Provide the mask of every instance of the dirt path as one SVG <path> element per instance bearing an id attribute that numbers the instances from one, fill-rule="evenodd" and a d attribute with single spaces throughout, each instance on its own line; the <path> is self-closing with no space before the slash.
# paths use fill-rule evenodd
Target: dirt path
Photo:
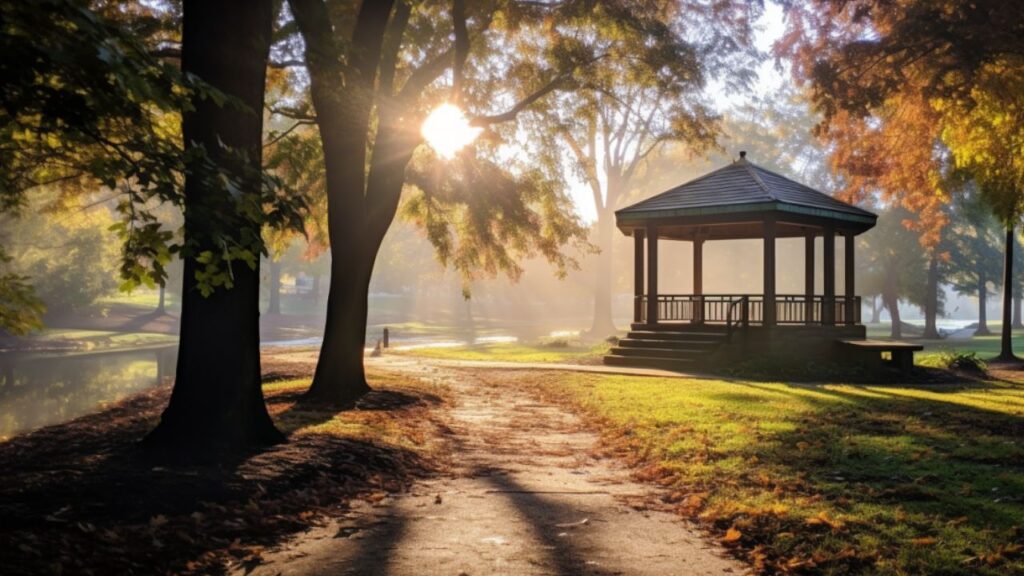
<path id="1" fill-rule="evenodd" d="M 417 359 L 393 357 L 380 360 L 390 369 L 441 380 L 451 388 L 456 403 L 451 412 L 452 473 L 416 484 L 409 493 L 390 500 L 355 506 L 343 520 L 311 530 L 279 549 L 264 554 L 265 563 L 254 574 L 451 575 L 667 575 L 742 574 L 745 568 L 668 512 L 640 511 L 629 505 L 649 499 L 655 489 L 631 480 L 628 472 L 616 463 L 591 456 L 597 436 L 581 430 L 579 419 L 559 408 L 540 403 L 520 391 L 487 383 L 487 372 L 460 370 Z"/>

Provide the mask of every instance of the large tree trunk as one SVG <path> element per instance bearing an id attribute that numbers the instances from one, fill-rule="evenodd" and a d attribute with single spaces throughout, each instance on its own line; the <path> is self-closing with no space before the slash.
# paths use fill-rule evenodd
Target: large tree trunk
<path id="1" fill-rule="evenodd" d="M 245 194 L 259 194 L 260 179 L 263 95 L 273 16 L 271 0 L 184 0 L 182 69 L 243 102 L 248 110 L 229 105 L 220 108 L 210 98 L 193 100 L 194 109 L 183 114 L 183 135 L 187 153 L 200 146 L 220 169 L 214 173 L 203 161 L 191 166 L 185 181 L 185 236 L 195 247 L 191 257 L 185 258 L 179 351 L 173 393 L 159 425 L 145 439 L 148 448 L 192 457 L 275 442 L 284 438 L 273 425 L 263 399 L 260 375 L 259 340 L 259 270 L 236 260 L 232 265 L 233 288 L 219 287 L 206 298 L 197 289 L 196 273 L 206 267 L 193 257 L 203 250 L 221 251 L 210 222 L 226 227 L 220 234 L 260 234 L 259 226 L 235 215 L 234 203 L 218 176 L 224 172 L 234 177 Z"/>
<path id="2" fill-rule="evenodd" d="M 939 283 L 938 262 L 939 258 L 937 254 L 933 254 L 930 258 L 927 279 L 927 286 L 925 307 L 925 325 L 923 334 L 923 338 L 930 339 L 938 339 L 940 336 L 937 329 L 936 323 L 938 308 L 938 295 Z"/>
<path id="3" fill-rule="evenodd" d="M 1012 343 L 1012 317 L 1014 276 L 1013 265 L 1015 238 L 1014 226 L 1011 224 L 1006 227 L 1004 258 L 1002 312 L 1001 341 L 1001 349 L 997 359 L 1004 361 L 1013 361 L 1019 359 L 1013 354 Z"/>
<path id="4" fill-rule="evenodd" d="M 269 304 L 267 314 L 270 315 L 281 315 L 280 301 L 281 287 L 281 263 L 272 259 L 269 260 L 270 268 Z"/>
<path id="5" fill-rule="evenodd" d="M 990 335 L 991 333 L 987 326 L 987 279 L 983 273 L 979 273 L 978 282 L 978 298 L 979 312 L 978 327 L 974 334 L 978 336 Z"/>
<path id="6" fill-rule="evenodd" d="M 613 281 L 612 268 L 613 234 L 614 230 L 613 221 L 614 214 L 608 209 L 599 211 L 596 224 L 597 242 L 600 249 L 596 271 L 594 294 L 594 310 L 592 324 L 588 332 L 591 337 L 603 338 L 617 334 L 612 315 L 612 285 Z"/>
<path id="7" fill-rule="evenodd" d="M 872 296 L 871 303 L 871 324 L 877 324 L 881 322 L 880 315 L 883 306 L 879 302 L 879 295 L 874 295 L 876 296 Z"/>
<path id="8" fill-rule="evenodd" d="M 312 384 L 306 395 L 307 400 L 334 405 L 342 408 L 354 406 L 356 401 L 370 390 L 366 378 L 363 364 L 367 321 L 369 288 L 374 258 L 364 253 L 369 251 L 369 247 L 359 247 L 354 250 L 355 254 L 343 255 L 339 249 L 337 253 L 332 249 L 331 280 L 329 284 L 324 336 Z"/>
<path id="9" fill-rule="evenodd" d="M 407 110 L 390 111 L 385 105 L 378 109 L 377 129 L 369 159 L 367 143 L 374 100 L 374 86 L 387 24 L 394 1 L 362 2 L 347 51 L 348 61 L 344 67 L 326 6 L 317 0 L 290 0 L 289 4 L 306 45 L 305 53 L 310 79 L 310 92 L 323 148 L 328 209 L 328 231 L 331 247 L 331 272 L 324 337 L 312 385 L 306 395 L 307 400 L 349 408 L 368 390 L 363 364 L 370 278 L 379 247 L 397 209 L 407 165 L 416 146 L 404 141 L 412 138 L 419 143 L 419 135 L 408 129 Z"/>

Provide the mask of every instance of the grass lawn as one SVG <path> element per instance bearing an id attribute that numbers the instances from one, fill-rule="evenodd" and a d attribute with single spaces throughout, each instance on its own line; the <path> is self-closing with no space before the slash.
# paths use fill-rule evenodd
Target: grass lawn
<path id="1" fill-rule="evenodd" d="M 495 343 L 467 346 L 425 348 L 418 348 L 392 352 L 429 358 L 455 360 L 518 362 L 577 363 L 588 364 L 600 363 L 601 357 L 609 351 L 610 344 L 604 342 L 592 345 L 573 343 L 563 346 L 556 346 L 540 342 L 536 343 Z"/>
<path id="2" fill-rule="evenodd" d="M 1024 384 L 1000 382 L 912 386 L 810 385 L 703 379 L 662 379 L 575 373 L 537 373 L 518 376 L 553 401 L 570 403 L 600 426 L 608 448 L 637 464 L 641 476 L 671 488 L 670 506 L 700 522 L 725 543 L 767 573 L 882 574 L 1024 574 Z"/>

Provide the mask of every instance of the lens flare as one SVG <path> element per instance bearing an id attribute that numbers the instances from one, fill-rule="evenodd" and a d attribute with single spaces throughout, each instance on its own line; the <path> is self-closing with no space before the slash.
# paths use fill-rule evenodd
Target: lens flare
<path id="1" fill-rule="evenodd" d="M 462 110 L 450 103 L 445 103 L 433 110 L 423 123 L 421 133 L 428 143 L 438 154 L 447 159 L 453 158 L 457 152 L 474 141 L 483 129 L 472 126 Z"/>

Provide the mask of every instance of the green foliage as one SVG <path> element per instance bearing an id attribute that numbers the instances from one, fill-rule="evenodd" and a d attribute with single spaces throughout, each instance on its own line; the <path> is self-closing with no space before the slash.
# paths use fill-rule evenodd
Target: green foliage
<path id="1" fill-rule="evenodd" d="M 962 352 L 954 349 L 940 352 L 938 358 L 939 364 L 949 369 L 982 374 L 987 372 L 987 363 L 981 359 L 975 351 Z"/>
<path id="2" fill-rule="evenodd" d="M 0 330 L 16 335 L 23 335 L 42 328 L 42 315 L 45 310 L 43 302 L 37 297 L 29 284 L 26 276 L 1 269 L 8 267 L 11 258 L 0 249 Z"/>
<path id="3" fill-rule="evenodd" d="M 87 308 L 98 298 L 116 293 L 118 285 L 119 246 L 115 237 L 105 231 L 114 223 L 115 216 L 102 205 L 86 211 L 78 207 L 71 209 L 41 208 L 31 203 L 28 211 L 19 218 L 4 217 L 0 243 L 12 249 L 12 254 L 5 265 L 30 284 L 49 312 L 55 314 Z"/>
<path id="4" fill-rule="evenodd" d="M 880 215 L 875 228 L 858 237 L 857 276 L 859 293 L 865 295 L 881 294 L 891 302 L 902 300 L 919 305 L 924 303 L 927 285 L 927 255 L 919 241 L 919 234 L 907 226 L 907 222 L 913 215 L 905 209 L 897 207 L 888 209 Z"/>
<path id="5" fill-rule="evenodd" d="M 1001 232 L 989 209 L 976 191 L 969 186 L 950 207 L 950 231 L 941 247 L 949 254 L 947 265 L 947 280 L 960 295 L 978 296 L 980 288 L 986 290 L 986 294 L 991 294 L 988 286 L 990 282 L 995 282 L 1001 277 L 1001 267 L 1002 246 Z"/>
<path id="6" fill-rule="evenodd" d="M 183 206 L 183 172 L 203 173 L 234 202 L 213 207 L 207 219 L 216 245 L 224 247 L 215 264 L 225 267 L 235 259 L 250 263 L 264 250 L 259 234 L 237 234 L 237 230 L 267 227 L 301 227 L 303 204 L 277 177 L 231 173 L 212 159 L 244 155 L 235 150 L 197 150 L 187 159 L 182 152 L 180 114 L 190 109 L 194 98 L 210 100 L 220 106 L 241 106 L 235 100 L 152 55 L 175 37 L 181 13 L 173 7 L 96 5 L 76 0 L 42 0 L 28 3 L 4 0 L 0 2 L 0 137 L 0 212 L 17 213 L 28 204 L 30 195 L 55 188 L 67 198 L 100 192 L 117 201 L 121 222 L 107 226 L 123 241 L 120 269 L 125 289 L 166 284 L 168 263 L 176 255 L 192 257 L 195 246 L 176 243 L 180 237 L 157 212 L 162 205 Z M 230 194 L 243 178 L 263 178 L 255 195 Z M 211 273 L 204 287 L 229 286 L 218 273 Z"/>
<path id="7" fill-rule="evenodd" d="M 517 174 L 506 170 L 494 158 L 495 151 L 478 151 L 473 158 L 463 157 L 441 172 L 427 163 L 437 160 L 425 150 L 407 172 L 407 180 L 411 186 L 402 208 L 402 215 L 422 228 L 435 249 L 438 261 L 459 271 L 467 283 L 477 277 L 505 272 L 514 279 L 522 273 L 522 260 L 538 254 L 555 265 L 560 276 L 577 266 L 576 260 L 561 249 L 568 243 L 585 250 L 584 231 L 574 212 L 571 200 L 559 183 L 548 178 L 539 170 L 525 169 Z"/>

